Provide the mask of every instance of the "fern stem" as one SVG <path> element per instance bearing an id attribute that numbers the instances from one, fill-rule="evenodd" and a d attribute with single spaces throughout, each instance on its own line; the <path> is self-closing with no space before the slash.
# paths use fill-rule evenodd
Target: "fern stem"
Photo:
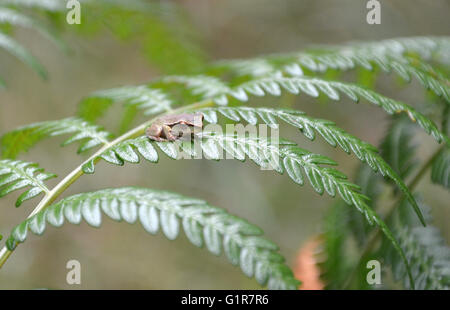
<path id="1" fill-rule="evenodd" d="M 168 111 L 157 116 L 148 121 L 147 121 L 125 133 L 114 140 L 110 142 L 108 142 L 94 154 L 84 162 L 73 170 L 51 190 L 48 192 L 28 217 L 29 218 L 48 207 L 52 203 L 69 187 L 80 177 L 84 174 L 82 168 L 85 163 L 92 161 L 96 164 L 100 159 L 100 155 L 108 149 L 126 140 L 135 138 L 144 134 L 146 128 L 156 120 L 156 119 L 165 114 L 176 114 L 187 111 L 207 107 L 214 105 L 213 101 L 209 100 L 202 101 L 173 110 Z M 12 251 L 8 250 L 5 245 L 0 251 L 0 267 L 1 269 L 12 253 Z"/>
<path id="2" fill-rule="evenodd" d="M 344 287 L 348 289 L 355 279 L 359 266 L 361 266 L 366 256 L 373 250 L 382 234 L 382 231 L 378 228 L 376 228 L 376 231 L 374 231 L 365 246 L 355 267 L 349 277 Z M 448 146 L 445 145 L 436 151 L 435 151 L 431 157 L 423 164 L 419 171 L 407 186 L 412 192 L 422 178 L 430 167 L 439 154 Z M 398 199 L 394 204 L 389 207 L 384 219 L 385 223 L 393 215 L 396 208 L 400 202 Z"/>

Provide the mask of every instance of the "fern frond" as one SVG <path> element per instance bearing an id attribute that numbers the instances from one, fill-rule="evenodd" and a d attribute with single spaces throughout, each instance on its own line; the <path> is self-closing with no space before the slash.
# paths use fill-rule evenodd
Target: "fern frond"
<path id="1" fill-rule="evenodd" d="M 160 228 L 168 239 L 173 240 L 179 235 L 180 224 L 190 242 L 201 248 L 204 244 L 210 253 L 220 255 L 222 248 L 229 261 L 234 265 L 239 265 L 245 275 L 255 278 L 262 286 L 267 284 L 270 289 L 296 289 L 299 283 L 293 276 L 292 272 L 284 263 L 284 259 L 278 252 L 278 248 L 275 244 L 261 236 L 262 230 L 242 219 L 227 213 L 226 210 L 211 206 L 202 200 L 194 199 L 168 192 L 152 190 L 143 188 L 126 187 L 126 188 L 107 189 L 89 193 L 83 193 L 66 198 L 31 217 L 13 229 L 10 237 L 7 241 L 8 249 L 13 249 L 17 242 L 25 242 L 28 230 L 40 236 L 45 231 L 47 223 L 53 226 L 59 227 L 63 225 L 65 220 L 73 224 L 79 224 L 83 218 L 92 227 L 100 227 L 103 213 L 115 221 L 124 221 L 131 224 L 139 220 L 144 229 L 151 234 L 156 234 Z"/>
<path id="2" fill-rule="evenodd" d="M 99 126 L 95 125 L 78 118 L 66 118 L 66 119 L 36 123 L 21 127 L 13 131 L 7 133 L 2 136 L 0 143 L 3 158 L 15 158 L 19 153 L 27 151 L 38 142 L 48 137 L 58 136 L 71 133 L 75 134 L 63 143 L 62 146 L 78 141 L 82 142 L 77 152 L 80 153 L 86 151 L 97 146 L 107 144 L 112 135 L 104 130 Z"/>
<path id="3" fill-rule="evenodd" d="M 421 83 L 424 88 L 430 90 L 450 103 L 450 81 L 438 72 L 429 64 L 424 61 L 439 57 L 435 54 L 448 54 L 450 50 L 450 37 L 418 37 L 416 38 L 405 38 L 393 39 L 377 42 L 361 43 L 350 43 L 344 46 L 332 47 L 321 47 L 312 51 L 283 55 L 273 55 L 266 57 L 262 57 L 251 60 L 242 60 L 220 61 L 214 66 L 219 68 L 230 69 L 238 75 L 249 75 L 253 77 L 260 77 L 274 74 L 276 72 L 282 72 L 294 76 L 302 76 L 305 70 L 310 72 L 321 73 L 329 69 L 341 71 L 347 71 L 359 66 L 371 71 L 376 67 L 387 73 L 395 72 L 408 83 L 413 76 Z M 419 56 L 412 58 L 411 53 Z"/>
<path id="4" fill-rule="evenodd" d="M 402 102 L 389 98 L 369 89 L 359 85 L 308 77 L 285 77 L 279 74 L 271 76 L 260 78 L 248 81 L 232 87 L 228 86 L 224 83 L 217 79 L 208 84 L 208 88 L 201 86 L 201 83 L 197 81 L 199 77 L 177 76 L 166 78 L 172 82 L 177 81 L 184 84 L 194 92 L 202 95 L 202 100 L 209 100 L 213 101 L 219 105 L 224 105 L 228 104 L 228 96 L 243 102 L 249 101 L 248 95 L 263 96 L 267 94 L 278 96 L 285 90 L 293 94 L 298 94 L 302 92 L 313 97 L 317 97 L 322 93 L 332 100 L 341 100 L 340 93 L 344 94 L 350 99 L 357 103 L 361 98 L 372 104 L 381 107 L 384 111 L 391 115 L 404 112 L 412 120 L 425 130 L 425 132 L 433 136 L 438 143 L 445 142 L 450 143 L 450 139 L 438 129 L 434 122 L 410 106 Z M 217 87 L 213 89 L 215 83 Z"/>
<path id="5" fill-rule="evenodd" d="M 54 174 L 44 172 L 44 168 L 39 168 L 38 164 L 15 160 L 0 160 L 0 198 L 14 191 L 28 187 L 30 188 L 18 197 L 16 203 L 16 207 L 19 207 L 24 201 L 32 198 L 42 193 L 49 193 L 49 191 L 43 182 L 44 181 L 57 176 Z"/>
<path id="6" fill-rule="evenodd" d="M 430 289 L 434 290 L 439 289 L 450 289 L 450 249 L 446 244 L 439 232 L 437 228 L 429 224 L 427 227 L 422 227 L 411 215 L 407 201 L 403 201 L 399 206 L 394 217 L 391 224 L 394 233 L 401 246 L 409 259 L 415 281 L 418 289 Z M 404 277 L 406 270 L 396 254 L 392 251 L 392 247 L 388 244 L 384 244 L 381 254 L 392 267 L 393 273 L 396 280 L 401 281 L 406 288 L 410 287 L 408 281 L 404 281 Z M 432 220 L 428 216 L 428 223 Z"/>
<path id="7" fill-rule="evenodd" d="M 94 92 L 80 103 L 79 116 L 90 121 L 94 121 L 104 115 L 104 114 L 111 105 L 117 102 L 123 102 L 126 107 L 134 107 L 142 111 L 144 115 L 150 115 L 170 111 L 174 101 L 166 94 L 159 89 L 153 89 L 146 85 L 142 85 L 138 86 L 127 86 L 105 90 Z"/>
<path id="8" fill-rule="evenodd" d="M 45 69 L 37 59 L 23 47 L 13 39 L 11 37 L 0 32 L 0 47 L 4 49 L 12 55 L 16 57 L 24 63 L 31 67 L 35 71 L 43 78 L 47 78 L 47 73 Z"/>
<path id="9" fill-rule="evenodd" d="M 375 172 L 380 172 L 382 176 L 387 176 L 397 184 L 414 208 L 419 217 L 423 222 L 423 217 L 420 213 L 419 207 L 415 201 L 413 196 L 405 184 L 402 179 L 382 157 L 378 153 L 377 148 L 351 135 L 335 125 L 332 121 L 317 119 L 308 116 L 303 112 L 294 110 L 284 109 L 257 108 L 241 107 L 214 107 L 197 110 L 203 113 L 205 120 L 211 123 L 217 123 L 217 113 L 221 114 L 227 118 L 237 122 L 243 119 L 252 125 L 256 125 L 259 117 L 265 123 L 270 126 L 276 124 L 275 118 L 280 119 L 297 128 L 310 140 L 315 140 L 315 132 L 319 133 L 328 143 L 334 147 L 339 146 L 349 155 L 352 151 L 360 161 L 367 163 Z"/>
<path id="10" fill-rule="evenodd" d="M 101 159 L 113 164 L 122 165 L 126 162 L 139 163 L 139 155 L 151 162 L 157 162 L 159 157 L 154 145 L 156 144 L 162 152 L 172 159 L 179 159 L 181 152 L 198 159 L 199 151 L 203 152 L 207 159 L 219 160 L 223 158 L 221 148 L 234 159 L 244 161 L 246 156 L 260 167 L 273 169 L 281 174 L 285 171 L 296 184 L 303 185 L 305 181 L 305 176 L 316 192 L 321 195 L 325 192 L 334 197 L 338 194 L 346 203 L 355 207 L 362 213 L 370 224 L 377 224 L 398 250 L 401 256 L 402 252 L 386 225 L 367 204 L 367 197 L 361 194 L 358 186 L 349 182 L 344 174 L 333 168 L 322 166 L 326 165 L 337 165 L 334 161 L 324 156 L 315 154 L 298 147 L 294 143 L 284 140 L 274 143 L 267 139 L 259 137 L 249 137 L 234 135 L 203 132 L 197 134 L 201 140 L 200 150 L 190 143 L 182 143 L 180 148 L 173 143 L 161 142 L 152 142 L 145 136 L 140 138 L 127 140 L 116 146 L 110 148 L 100 155 L 84 164 L 82 168 L 84 173 L 94 173 L 96 162 Z"/>

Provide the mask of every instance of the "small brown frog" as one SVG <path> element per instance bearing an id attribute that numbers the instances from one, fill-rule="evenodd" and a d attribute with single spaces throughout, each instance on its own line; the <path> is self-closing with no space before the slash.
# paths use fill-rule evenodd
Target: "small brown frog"
<path id="1" fill-rule="evenodd" d="M 162 141 L 175 141 L 180 139 L 187 140 L 191 139 L 195 132 L 199 131 L 203 126 L 203 119 L 204 117 L 202 113 L 197 112 L 195 113 L 188 113 L 173 115 L 165 115 L 153 122 L 151 126 L 147 128 L 146 135 L 152 140 L 161 142 Z"/>

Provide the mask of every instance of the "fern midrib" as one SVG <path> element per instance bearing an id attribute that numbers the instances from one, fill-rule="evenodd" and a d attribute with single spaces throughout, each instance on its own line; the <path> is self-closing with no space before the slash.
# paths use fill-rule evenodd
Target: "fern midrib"
<path id="1" fill-rule="evenodd" d="M 126 140 L 135 138 L 144 134 L 146 128 L 162 115 L 167 114 L 168 112 L 159 115 L 127 132 L 110 142 L 109 141 L 94 154 L 84 162 L 73 170 L 50 191 L 47 189 L 44 197 L 27 218 L 28 219 L 46 208 L 52 203 L 70 186 L 80 177 L 84 174 L 82 169 L 83 165 L 89 162 L 93 162 L 95 165 L 100 159 L 100 155 L 110 148 Z M 171 113 L 178 113 L 189 110 L 211 106 L 214 104 L 212 100 L 205 100 L 185 106 L 175 110 L 172 110 Z M 12 251 L 8 250 L 5 245 L 0 251 L 0 268 L 3 266 L 12 253 Z"/>

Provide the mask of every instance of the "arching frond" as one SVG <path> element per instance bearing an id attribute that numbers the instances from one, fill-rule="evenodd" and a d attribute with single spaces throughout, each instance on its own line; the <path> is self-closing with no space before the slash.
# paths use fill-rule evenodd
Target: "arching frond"
<path id="1" fill-rule="evenodd" d="M 53 226 L 59 227 L 63 225 L 65 220 L 73 224 L 79 224 L 83 219 L 92 226 L 97 227 L 101 225 L 103 214 L 116 221 L 124 221 L 131 224 L 139 220 L 146 231 L 152 234 L 156 234 L 160 228 L 165 235 L 170 241 L 178 237 L 181 226 L 190 242 L 196 246 L 201 247 L 205 245 L 208 251 L 218 256 L 223 250 L 229 261 L 234 265 L 239 265 L 246 276 L 253 277 L 262 285 L 267 285 L 271 289 L 296 289 L 299 283 L 293 276 L 292 272 L 284 263 L 284 258 L 277 252 L 278 248 L 275 244 L 261 236 L 262 230 L 242 219 L 227 213 L 226 210 L 211 206 L 202 200 L 194 199 L 168 192 L 152 190 L 143 188 L 125 187 L 126 188 L 107 189 L 89 193 L 83 193 L 66 198 L 31 217 L 16 227 L 12 232 L 7 244 L 11 250 L 15 247 L 16 242 L 25 242 L 28 230 L 40 236 L 45 231 L 47 223 Z"/>
<path id="2" fill-rule="evenodd" d="M 222 149 L 233 159 L 244 161 L 246 156 L 259 166 L 268 169 L 272 169 L 280 173 L 286 172 L 295 183 L 303 186 L 306 178 L 317 193 L 321 195 L 325 192 L 334 197 L 338 194 L 346 203 L 355 207 L 362 213 L 370 224 L 377 224 L 402 255 L 402 250 L 398 246 L 389 229 L 373 210 L 367 204 L 367 197 L 361 194 L 358 186 L 349 182 L 344 174 L 335 169 L 322 165 L 337 165 L 334 161 L 324 156 L 318 155 L 297 147 L 294 143 L 283 140 L 273 144 L 270 140 L 264 138 L 202 132 L 199 136 L 202 142 L 198 144 L 200 149 L 190 143 L 182 143 L 177 146 L 173 143 L 159 142 L 150 142 L 147 137 L 142 137 L 125 141 L 116 146 L 109 149 L 99 156 L 83 165 L 83 172 L 92 174 L 95 170 L 95 162 L 101 159 L 117 165 L 122 165 L 126 162 L 135 163 L 139 162 L 139 154 L 151 162 L 157 162 L 158 154 L 154 146 L 156 144 L 163 153 L 173 159 L 179 159 L 182 153 L 186 154 L 195 158 L 199 158 L 199 152 L 203 152 L 205 158 L 216 160 L 224 159 Z M 405 257 L 405 264 L 408 264 Z"/>
<path id="3" fill-rule="evenodd" d="M 228 87 L 223 83 L 219 84 L 217 91 L 211 90 L 213 83 L 209 84 L 208 94 L 191 82 L 189 77 L 173 77 L 172 80 L 178 79 L 180 83 L 184 83 L 194 91 L 203 94 L 203 100 L 210 100 L 222 105 L 228 103 L 228 96 L 244 102 L 248 100 L 248 95 L 263 96 L 267 94 L 275 96 L 281 95 L 281 91 L 285 90 L 293 94 L 298 94 L 302 92 L 313 97 L 318 97 L 321 92 L 331 100 L 340 100 L 340 93 L 344 94 L 349 98 L 355 102 L 359 102 L 360 99 L 364 99 L 370 103 L 380 107 L 389 114 L 405 113 L 413 121 L 425 130 L 425 132 L 433 136 L 437 142 L 445 142 L 450 143 L 450 139 L 437 128 L 436 124 L 425 116 L 410 106 L 404 103 L 384 96 L 367 88 L 358 85 L 307 77 L 286 77 L 279 75 L 256 79 L 243 83 L 233 87 Z"/>
<path id="4" fill-rule="evenodd" d="M 63 143 L 62 146 L 78 141 L 83 141 L 78 150 L 79 153 L 86 151 L 99 145 L 103 145 L 109 142 L 107 140 L 113 136 L 104 130 L 99 126 L 95 125 L 78 118 L 65 118 L 67 119 L 35 123 L 30 125 L 24 126 L 3 135 L 0 141 L 1 150 L 3 158 L 15 158 L 19 153 L 27 151 L 39 141 L 48 137 L 63 135 L 73 133 L 74 135 Z"/>
<path id="5" fill-rule="evenodd" d="M 32 198 L 42 193 L 48 193 L 49 191 L 43 182 L 44 181 L 57 176 L 54 174 L 44 172 L 44 168 L 39 168 L 38 164 L 15 160 L 0 160 L 0 198 L 14 191 L 28 187 L 29 189 L 20 195 L 16 202 L 17 207 L 21 205 L 24 201 Z"/>
<path id="6" fill-rule="evenodd" d="M 343 46 L 331 47 L 327 46 L 319 47 L 311 51 L 281 55 L 271 55 L 249 60 L 239 60 L 221 61 L 215 64 L 215 68 L 230 69 L 239 75 L 249 75 L 253 77 L 272 75 L 276 72 L 283 72 L 288 75 L 301 76 L 307 71 L 314 73 L 322 73 L 329 69 L 344 71 L 351 70 L 358 66 L 371 70 L 376 67 L 387 73 L 395 72 L 408 83 L 413 76 L 422 84 L 424 88 L 430 90 L 450 103 L 450 81 L 433 68 L 430 64 L 424 61 L 433 59 L 440 61 L 443 55 L 450 53 L 450 37 L 412 37 L 386 40 L 377 42 L 361 43 L 350 43 Z"/>
<path id="7" fill-rule="evenodd" d="M 244 120 L 253 125 L 258 124 L 258 118 L 268 125 L 273 126 L 276 124 L 275 118 L 280 119 L 289 124 L 300 129 L 300 130 L 309 140 L 315 140 L 315 131 L 319 134 L 330 144 L 335 147 L 339 145 L 347 154 L 353 152 L 361 161 L 367 163 L 375 172 L 379 172 L 384 176 L 388 177 L 395 182 L 405 195 L 423 222 L 423 218 L 413 196 L 403 181 L 401 176 L 396 173 L 391 167 L 378 153 L 377 148 L 351 135 L 335 125 L 332 121 L 317 119 L 308 116 L 303 112 L 294 110 L 282 109 L 259 108 L 239 107 L 214 107 L 197 110 L 203 113 L 205 120 L 211 123 L 217 123 L 217 112 L 231 120 L 236 121 Z"/>

